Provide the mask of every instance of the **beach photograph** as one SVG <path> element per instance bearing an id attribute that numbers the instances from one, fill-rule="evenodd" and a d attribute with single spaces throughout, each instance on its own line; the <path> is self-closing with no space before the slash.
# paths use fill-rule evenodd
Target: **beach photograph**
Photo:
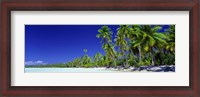
<path id="1" fill-rule="evenodd" d="M 153 72 L 175 72 L 175 25 L 154 25 L 156 24 L 149 25 L 125 24 L 121 25 L 115 24 L 110 25 L 25 25 L 25 51 L 24 72 L 27 73 L 128 73 L 137 73 L 144 72 L 148 73 Z"/>

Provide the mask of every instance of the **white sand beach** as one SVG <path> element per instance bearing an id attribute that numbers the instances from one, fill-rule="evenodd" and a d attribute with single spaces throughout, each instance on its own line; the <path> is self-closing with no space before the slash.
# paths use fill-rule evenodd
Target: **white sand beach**
<path id="1" fill-rule="evenodd" d="M 172 66 L 145 66 L 137 68 L 132 67 L 126 68 L 128 69 L 120 68 L 108 68 L 104 67 L 92 68 L 25 68 L 25 73 L 115 73 L 119 72 L 117 73 L 128 72 L 175 72 L 175 66 L 171 65 Z"/>

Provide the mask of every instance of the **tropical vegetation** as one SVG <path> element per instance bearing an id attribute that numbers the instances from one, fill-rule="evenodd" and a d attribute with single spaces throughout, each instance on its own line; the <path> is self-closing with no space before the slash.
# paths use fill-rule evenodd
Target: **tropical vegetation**
<path id="1" fill-rule="evenodd" d="M 78 68 L 82 67 L 86 68 L 93 67 L 108 67 L 106 68 L 114 67 L 118 67 L 129 68 L 130 66 L 134 67 L 147 66 L 173 65 L 175 65 L 175 25 L 169 25 L 169 28 L 164 30 L 162 26 L 160 25 L 119 25 L 119 29 L 112 29 L 105 25 L 98 29 L 98 35 L 97 33 L 96 37 L 102 40 L 100 42 L 102 45 L 102 49 L 103 49 L 105 53 L 104 55 L 99 52 L 98 52 L 92 57 L 91 57 L 87 54 L 88 50 L 86 49 L 83 50 L 84 53 L 82 57 L 76 58 L 71 62 L 56 64 L 45 65 L 35 66 L 38 67 L 73 67 Z M 115 36 L 113 32 L 113 31 L 117 31 Z M 34 66 L 25 66 L 28 67 L 36 67 Z"/>

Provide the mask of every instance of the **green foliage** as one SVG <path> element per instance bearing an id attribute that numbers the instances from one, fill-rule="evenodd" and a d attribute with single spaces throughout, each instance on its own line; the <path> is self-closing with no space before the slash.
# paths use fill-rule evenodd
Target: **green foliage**
<path id="1" fill-rule="evenodd" d="M 61 63 L 56 63 L 58 64 L 54 64 L 42 65 L 36 65 L 28 66 L 24 66 L 27 68 L 63 68 L 69 66 L 67 64 Z"/>
<path id="2" fill-rule="evenodd" d="M 108 60 L 105 60 L 108 61 L 109 60 L 110 61 L 112 62 L 107 62 L 107 66 L 110 67 L 110 63 L 113 62 L 114 65 L 116 65 L 116 61 L 115 63 L 116 57 L 116 53 L 113 45 L 112 44 L 112 39 L 111 41 L 112 35 L 113 34 L 111 30 L 108 26 L 102 26 L 102 28 L 98 30 L 99 34 L 97 34 L 97 38 L 102 38 L 102 39 L 101 43 L 103 41 L 102 47 L 104 50 L 106 54 Z"/>
<path id="3" fill-rule="evenodd" d="M 87 53 L 87 49 L 84 49 L 84 52 Z"/>
<path id="4" fill-rule="evenodd" d="M 28 68 L 34 67 L 43 68 L 50 67 L 48 68 L 61 67 L 74 67 L 78 68 L 82 67 L 86 68 L 93 67 L 114 67 L 119 66 L 127 68 L 127 67 L 132 66 L 136 67 L 152 65 L 175 65 L 175 25 L 170 25 L 169 29 L 168 29 L 164 32 L 158 32 L 163 29 L 162 28 L 161 26 L 155 25 L 156 26 L 148 25 L 119 25 L 119 28 L 113 31 L 117 31 L 117 33 L 113 43 L 112 38 L 113 33 L 112 30 L 107 26 L 103 26 L 97 31 L 99 32 L 96 37 L 101 39 L 100 43 L 102 43 L 102 48 L 105 52 L 105 56 L 100 53 L 96 53 L 93 57 L 88 56 L 87 54 L 88 50 L 86 49 L 83 50 L 84 53 L 82 57 L 78 58 L 76 58 L 70 62 L 57 64 L 42 65 L 36 66 L 25 66 Z"/>
<path id="5" fill-rule="evenodd" d="M 147 66 L 151 64 L 150 60 L 145 60 L 140 64 L 143 66 Z"/>

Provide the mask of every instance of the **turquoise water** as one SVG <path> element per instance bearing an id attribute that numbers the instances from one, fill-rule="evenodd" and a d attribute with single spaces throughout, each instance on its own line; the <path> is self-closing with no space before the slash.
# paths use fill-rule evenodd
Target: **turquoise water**
<path id="1" fill-rule="evenodd" d="M 25 68 L 25 73 L 109 73 L 120 72 L 118 71 L 110 70 L 105 68 Z"/>

